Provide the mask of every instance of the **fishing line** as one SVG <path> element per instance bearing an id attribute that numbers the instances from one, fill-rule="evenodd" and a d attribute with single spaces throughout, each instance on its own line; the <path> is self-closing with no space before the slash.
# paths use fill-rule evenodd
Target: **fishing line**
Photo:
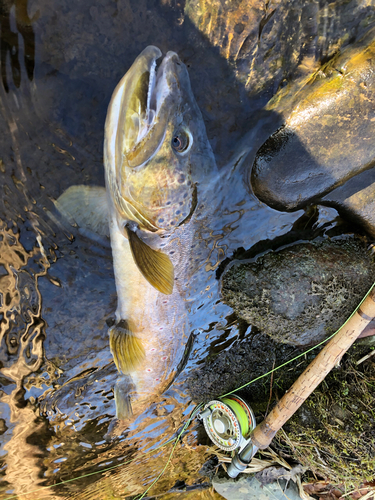
<path id="1" fill-rule="evenodd" d="M 366 294 L 356 308 L 343 324 L 332 334 L 327 338 L 319 343 L 288 361 L 269 371 L 262 375 L 235 389 L 220 396 L 220 399 L 230 395 L 246 387 L 267 376 L 289 364 L 304 356 L 315 349 L 321 346 L 325 343 L 333 338 L 348 322 L 356 313 L 362 304 L 375 286 L 375 281 Z"/>
<path id="2" fill-rule="evenodd" d="M 109 471 L 119 467 L 122 466 L 126 465 L 132 462 L 137 459 L 132 459 L 127 462 L 116 465 L 99 471 L 97 471 L 83 475 L 73 478 L 48 486 L 43 486 L 37 489 L 28 491 L 28 492 L 18 494 L 7 497 L 3 500 L 10 500 L 14 499 L 34 493 L 38 491 L 44 490 L 65 484 L 71 482 L 84 478 L 97 474 Z"/>
<path id="3" fill-rule="evenodd" d="M 152 453 L 150 452 L 155 452 L 164 447 L 168 445 L 174 441 L 174 445 L 172 451 L 164 468 L 157 478 L 148 488 L 142 495 L 138 500 L 141 500 L 144 496 L 149 490 L 159 479 L 165 471 L 170 461 L 174 451 L 179 441 L 189 425 L 204 404 L 200 404 L 195 407 L 187 421 L 181 430 L 176 437 L 172 437 L 162 444 L 156 448 L 148 451 L 143 454 L 146 455 Z M 113 470 L 122 466 L 127 465 L 137 460 L 137 458 L 134 458 L 126 462 L 97 471 L 66 480 L 49 486 L 43 486 L 37 489 L 29 491 L 24 493 L 13 495 L 4 499 L 5 500 L 11 500 L 43 490 L 68 483 L 98 474 Z"/>
<path id="4" fill-rule="evenodd" d="M 246 438 L 249 432 L 249 420 L 248 416 L 242 406 L 237 402 L 232 399 L 228 398 L 222 398 L 222 402 L 226 404 L 233 410 L 237 417 L 240 424 L 241 432 L 244 438 Z"/>
<path id="5" fill-rule="evenodd" d="M 334 337 L 347 323 L 356 313 L 375 285 L 375 281 L 356 308 L 338 330 L 337 330 L 326 339 L 288 361 L 233 390 L 222 395 L 220 399 L 227 397 L 284 367 L 309 353 L 322 345 Z M 145 455 L 158 450 L 174 441 L 173 447 L 166 463 L 164 467 L 158 476 L 144 492 L 141 496 L 138 497 L 134 500 L 142 500 L 148 492 L 157 482 L 161 478 L 168 466 L 179 441 L 182 436 L 196 415 L 202 407 L 204 403 L 200 403 L 195 408 L 181 430 L 175 438 L 173 437 L 155 449 L 145 452 Z M 136 458 L 128 461 L 105 469 L 80 476 L 48 486 L 44 486 L 26 493 L 11 496 L 4 499 L 5 500 L 11 500 L 39 491 L 58 486 L 84 478 L 112 470 L 122 466 L 124 466 L 136 460 Z M 245 416 L 240 411 L 239 413 L 241 420 L 245 420 Z M 234 405 L 232 400 L 228 400 L 230 404 Z"/>
<path id="6" fill-rule="evenodd" d="M 360 307 L 372 290 L 375 285 L 375 281 L 356 308 L 343 324 L 332 334 L 328 338 L 297 356 L 288 361 L 243 385 L 236 389 L 222 395 L 220 399 L 232 409 L 240 420 L 241 427 L 244 438 L 249 429 L 249 422 L 248 417 L 239 404 L 232 400 L 226 397 L 273 373 L 274 372 L 291 363 L 324 344 L 336 335 L 348 322 L 356 313 Z M 145 491 L 141 496 L 136 498 L 136 500 L 142 500 L 148 492 L 157 482 L 164 473 L 168 466 L 178 443 L 179 439 L 201 407 L 203 407 L 203 403 L 200 403 L 193 411 L 187 422 L 176 439 L 168 459 L 164 467 L 158 476 Z"/>
<path id="7" fill-rule="evenodd" d="M 175 439 L 175 442 L 172 449 L 167 461 L 164 467 L 160 473 L 157 477 L 149 486 L 144 492 L 141 496 L 138 497 L 134 500 L 142 500 L 148 492 L 158 481 L 164 473 L 168 466 L 170 462 L 176 447 L 181 437 L 195 416 L 199 411 L 203 405 L 203 403 L 201 403 L 195 407 L 189 418 L 178 435 Z"/>

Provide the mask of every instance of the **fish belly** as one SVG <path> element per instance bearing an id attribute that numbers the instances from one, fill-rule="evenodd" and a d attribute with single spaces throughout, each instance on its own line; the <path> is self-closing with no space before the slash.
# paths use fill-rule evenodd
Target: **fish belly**
<path id="1" fill-rule="evenodd" d="M 133 334 L 140 340 L 144 353 L 143 359 L 134 371 L 123 374 L 126 378 L 131 377 L 132 384 L 127 383 L 120 386 L 127 388 L 117 393 L 125 397 L 130 395 L 133 409 L 133 413 L 138 413 L 135 408 L 136 403 L 144 402 L 157 394 L 161 394 L 172 382 L 179 364 L 183 356 L 185 345 L 189 335 L 187 314 L 185 302 L 177 286 L 171 295 L 164 295 L 158 291 L 143 277 L 133 259 L 129 243 L 118 228 L 117 220 L 113 217 L 110 223 L 111 242 L 118 300 L 116 314 L 116 322 L 126 321 Z"/>

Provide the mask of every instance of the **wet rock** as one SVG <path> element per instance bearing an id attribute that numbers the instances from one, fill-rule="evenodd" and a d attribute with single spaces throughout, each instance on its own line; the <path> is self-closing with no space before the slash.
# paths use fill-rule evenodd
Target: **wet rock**
<path id="1" fill-rule="evenodd" d="M 240 394 L 251 406 L 255 413 L 257 420 L 261 413 L 265 412 L 269 398 L 268 379 L 262 378 L 276 366 L 280 366 L 293 358 L 301 352 L 291 345 L 277 343 L 269 337 L 259 332 L 254 328 L 241 340 L 236 341 L 231 347 L 222 351 L 216 356 L 207 358 L 199 367 L 191 372 L 187 378 L 186 390 L 192 400 L 199 402 L 205 402 L 237 389 L 252 381 L 250 386 L 245 388 Z M 287 390 L 294 383 L 295 379 L 315 356 L 314 352 L 306 355 L 306 363 L 299 366 L 293 365 L 293 371 L 283 373 L 281 378 L 277 377 L 277 384 L 281 391 Z"/>
<path id="2" fill-rule="evenodd" d="M 361 226 L 373 237 L 375 237 L 375 167 L 361 173 L 347 181 L 344 185 L 337 188 L 320 200 L 322 204 L 333 207 L 345 218 L 354 221 Z"/>
<path id="3" fill-rule="evenodd" d="M 289 2 L 250 0 L 235 0 L 226 3 L 203 0 L 187 0 L 184 13 L 219 52 L 221 56 L 229 61 L 234 68 L 238 79 L 250 94 L 258 99 L 262 92 L 273 93 L 303 71 L 312 72 L 314 61 L 327 60 L 363 34 L 374 19 L 374 9 L 364 2 L 349 0 L 345 2 L 327 2 L 296 0 Z"/>
<path id="4" fill-rule="evenodd" d="M 249 474 L 242 474 L 235 480 L 224 477 L 215 477 L 213 481 L 214 489 L 225 498 L 229 500 L 245 500 L 253 498 L 260 500 L 281 500 L 285 499 L 294 500 L 299 500 L 301 498 L 298 492 L 298 488 L 292 480 L 288 482 L 282 479 L 269 484 L 264 489 L 261 482 L 255 477 Z"/>
<path id="5" fill-rule="evenodd" d="M 327 240 L 318 239 L 312 242 L 294 245 L 279 251 L 269 253 L 251 261 L 234 261 L 222 278 L 222 293 L 224 301 L 233 308 L 236 314 L 249 323 L 259 328 L 278 342 L 287 343 L 301 346 L 318 343 L 337 330 L 351 314 L 372 284 L 375 268 L 373 259 L 366 248 L 366 243 L 357 237 L 348 237 L 340 239 Z"/>
<path id="6" fill-rule="evenodd" d="M 366 37 L 349 48 L 341 55 L 332 59 L 306 80 L 300 80 L 279 92 L 270 101 L 266 108 L 282 115 L 284 119 L 284 125 L 266 140 L 258 151 L 254 163 L 251 176 L 251 183 L 255 195 L 269 206 L 278 210 L 289 211 L 297 210 L 318 199 L 344 183 L 350 178 L 372 167 L 375 157 L 375 145 L 372 139 L 375 132 L 375 81 L 374 77 L 375 51 L 374 32 L 370 31 Z"/>

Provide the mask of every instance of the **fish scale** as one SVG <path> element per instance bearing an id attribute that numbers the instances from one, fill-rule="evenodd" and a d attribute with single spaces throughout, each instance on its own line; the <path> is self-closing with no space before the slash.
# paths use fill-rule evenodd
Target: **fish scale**
<path id="1" fill-rule="evenodd" d="M 174 52 L 168 52 L 155 72 L 155 61 L 162 53 L 155 47 L 149 46 L 141 53 L 115 89 L 108 109 L 105 127 L 104 154 L 106 189 L 86 186 L 72 186 L 55 202 L 58 209 L 77 224 L 100 228 L 102 235 L 105 227 L 110 236 L 117 293 L 116 323 L 109 330 L 110 346 L 119 374 L 114 391 L 118 418 L 123 419 L 140 414 L 170 385 L 181 367 L 190 334 L 188 310 L 189 281 L 195 269 L 190 264 L 196 247 L 194 242 L 202 231 L 203 220 L 195 209 L 206 197 L 210 183 L 217 173 L 216 163 L 208 141 L 202 116 L 193 96 L 186 67 Z M 199 249 L 199 258 L 205 260 L 210 254 L 209 245 Z M 79 202 L 80 198 L 85 202 L 81 208 Z M 95 212 L 95 205 L 101 208 Z"/>

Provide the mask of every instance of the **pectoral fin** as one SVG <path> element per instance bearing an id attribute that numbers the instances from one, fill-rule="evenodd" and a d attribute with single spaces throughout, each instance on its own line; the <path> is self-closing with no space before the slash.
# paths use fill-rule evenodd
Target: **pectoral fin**
<path id="1" fill-rule="evenodd" d="M 161 252 L 153 249 L 141 240 L 134 231 L 125 226 L 127 233 L 133 258 L 139 269 L 142 274 L 153 287 L 162 293 L 168 295 L 173 292 L 174 278 L 174 267 L 168 256 Z"/>
<path id="2" fill-rule="evenodd" d="M 114 359 L 114 361 L 119 372 L 124 374 L 128 374 L 136 370 L 145 357 L 145 351 L 142 342 L 132 331 L 127 321 L 121 320 L 114 326 L 109 329 L 109 333 L 110 339 L 109 338 L 110 349 Z"/>
<path id="3" fill-rule="evenodd" d="M 59 212 L 68 220 L 71 225 L 78 225 L 81 229 L 90 231 L 101 236 L 109 236 L 109 214 L 105 187 L 77 185 L 69 188 L 55 201 L 55 205 Z"/>

